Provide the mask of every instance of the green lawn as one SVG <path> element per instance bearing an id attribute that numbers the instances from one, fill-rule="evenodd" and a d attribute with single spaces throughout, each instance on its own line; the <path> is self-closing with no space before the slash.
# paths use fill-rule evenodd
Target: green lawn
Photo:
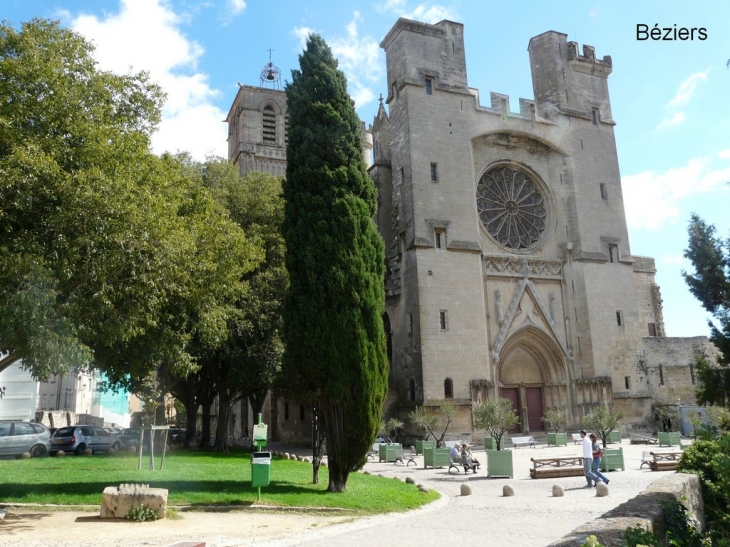
<path id="1" fill-rule="evenodd" d="M 168 504 L 173 505 L 250 505 L 256 501 L 256 489 L 251 486 L 250 453 L 238 452 L 227 455 L 208 452 L 179 451 L 166 454 L 164 470 L 148 471 L 149 455 L 144 456 L 142 470 L 137 471 L 137 456 L 98 454 L 90 457 L 72 456 L 0 461 L 0 503 L 27 503 L 73 505 L 100 505 L 103 488 L 124 483 L 141 483 L 168 489 Z M 350 474 L 346 492 L 342 494 L 327 494 L 328 472 L 326 467 L 320 467 L 320 484 L 312 485 L 312 464 L 275 458 L 272 463 L 270 486 L 261 489 L 261 504 L 284 507 L 341 508 L 364 514 L 382 513 L 416 508 L 440 497 L 436 492 L 423 493 L 402 481 L 359 473 Z"/>

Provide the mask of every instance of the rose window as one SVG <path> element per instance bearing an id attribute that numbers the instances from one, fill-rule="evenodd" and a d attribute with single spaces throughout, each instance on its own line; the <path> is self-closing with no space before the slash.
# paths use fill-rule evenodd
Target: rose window
<path id="1" fill-rule="evenodd" d="M 502 166 L 493 168 L 483 175 L 477 186 L 477 206 L 480 219 L 487 232 L 501 245 L 512 250 L 526 249 L 537 243 L 546 228 L 547 220 L 547 212 L 544 198 L 534 182 L 523 172 L 507 167 Z"/>

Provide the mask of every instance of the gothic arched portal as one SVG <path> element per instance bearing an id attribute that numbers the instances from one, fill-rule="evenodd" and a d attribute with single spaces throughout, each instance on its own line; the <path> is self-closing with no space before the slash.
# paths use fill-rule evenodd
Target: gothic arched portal
<path id="1" fill-rule="evenodd" d="M 520 422 L 512 431 L 526 433 L 545 430 L 545 424 L 541 419 L 547 407 L 570 408 L 567 368 L 563 353 L 558 345 L 547 333 L 535 327 L 528 326 L 512 334 L 506 341 L 500 353 L 498 369 L 498 381 L 500 396 L 512 400 L 514 408 L 518 411 Z"/>

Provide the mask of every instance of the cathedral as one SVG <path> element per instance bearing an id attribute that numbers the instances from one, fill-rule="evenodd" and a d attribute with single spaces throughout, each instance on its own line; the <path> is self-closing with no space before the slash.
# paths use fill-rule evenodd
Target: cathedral
<path id="1" fill-rule="evenodd" d="M 595 405 L 610 404 L 623 412 L 622 433 L 657 431 L 656 405 L 694 404 L 694 352 L 713 352 L 707 338 L 665 338 L 654 258 L 631 255 L 607 80 L 613 69 L 611 56 L 596 57 L 595 48 L 568 41 L 564 33 L 549 31 L 528 40 L 534 99 L 520 99 L 515 112 L 507 95 L 491 92 L 488 101 L 468 85 L 462 24 L 445 20 L 433 25 L 400 18 L 382 41 L 387 67 L 387 95 L 370 127 L 363 126 L 363 153 L 380 197 L 376 220 L 386 246 L 386 329 L 390 367 L 389 390 L 384 413 L 404 420 L 416 406 L 435 406 L 449 400 L 458 406 L 453 432 L 472 432 L 472 404 L 499 397 L 510 398 L 521 420 L 514 430 L 529 434 L 546 430 L 542 416 L 547 408 L 563 408 L 568 429 L 576 428 Z M 242 86 L 229 112 L 229 156 L 242 173 L 256 170 L 285 175 L 287 124 L 285 92 L 267 87 Z M 272 402 L 272 417 L 281 440 L 296 441 L 309 432 L 304 411 L 297 425 L 285 423 L 283 401 Z"/>

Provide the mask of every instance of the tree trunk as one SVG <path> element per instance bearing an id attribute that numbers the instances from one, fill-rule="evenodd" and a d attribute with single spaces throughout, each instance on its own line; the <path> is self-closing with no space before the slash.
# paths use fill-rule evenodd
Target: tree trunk
<path id="1" fill-rule="evenodd" d="M 248 399 L 252 409 L 252 415 L 254 423 L 258 423 L 258 414 L 261 413 L 268 393 L 268 389 L 261 391 L 255 391 L 249 394 Z"/>
<path id="2" fill-rule="evenodd" d="M 229 453 L 228 438 L 228 429 L 230 414 L 230 409 L 232 397 L 231 396 L 227 389 L 223 389 L 219 392 L 218 407 L 218 420 L 216 426 L 216 436 L 214 450 L 218 452 Z"/>
<path id="3" fill-rule="evenodd" d="M 319 472 L 323 456 L 323 445 L 325 438 L 325 430 L 324 425 L 321 420 L 321 413 L 318 408 L 315 407 L 313 411 L 313 423 L 312 427 L 313 439 L 313 484 L 319 484 Z"/>
<path id="4" fill-rule="evenodd" d="M 199 446 L 202 448 L 210 448 L 211 444 L 210 443 L 211 429 L 210 425 L 211 413 L 211 406 L 215 395 L 210 393 L 206 396 L 201 398 L 202 412 L 201 437 Z"/>

